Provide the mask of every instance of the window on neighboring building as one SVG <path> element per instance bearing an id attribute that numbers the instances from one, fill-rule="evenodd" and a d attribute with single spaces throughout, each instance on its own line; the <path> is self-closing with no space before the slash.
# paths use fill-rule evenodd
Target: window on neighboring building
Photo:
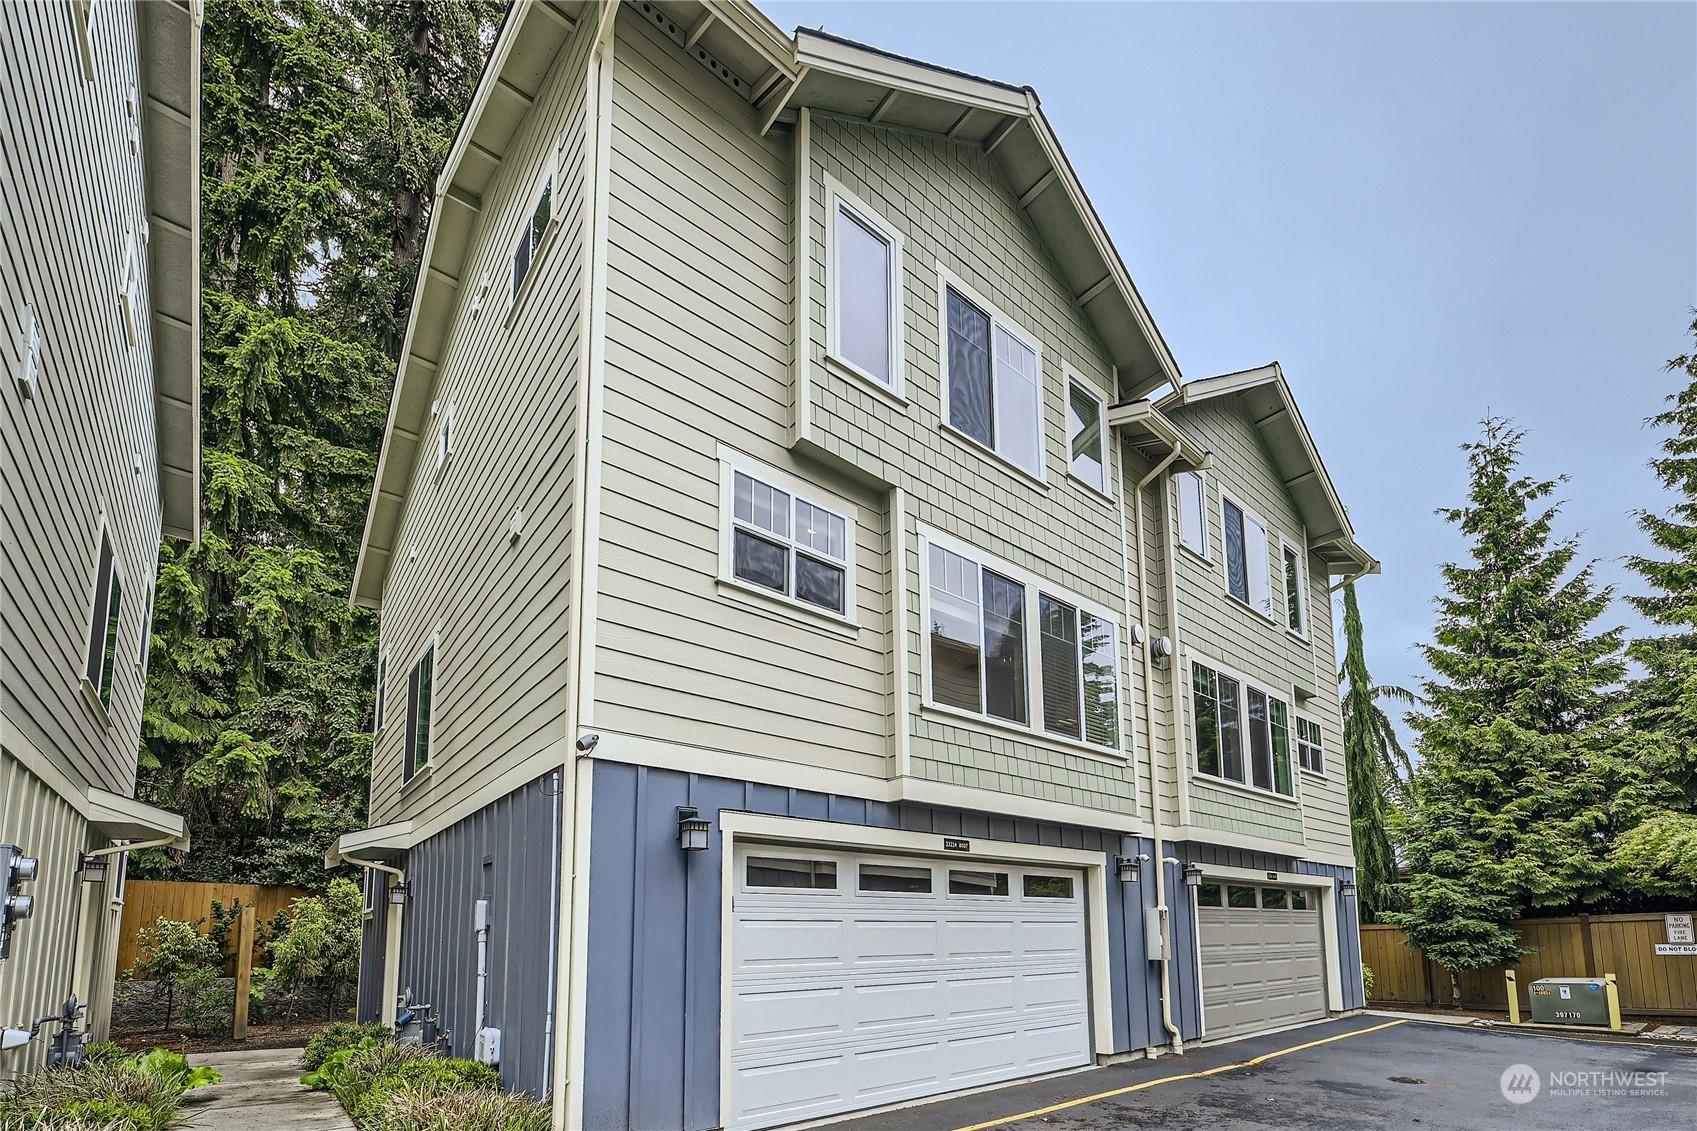
<path id="1" fill-rule="evenodd" d="M 1069 386 L 1069 454 L 1071 474 L 1098 490 L 1107 491 L 1105 451 L 1103 432 L 1104 417 L 1101 400 L 1077 381 L 1070 381 Z"/>
<path id="2" fill-rule="evenodd" d="M 1322 736 L 1319 725 L 1312 720 L 1298 716 L 1294 719 L 1297 738 L 1298 761 L 1301 768 L 1314 773 L 1321 774 L 1325 773 Z"/>
<path id="3" fill-rule="evenodd" d="M 1056 590 L 1046 591 L 1042 583 L 1018 579 L 1015 571 L 967 551 L 929 542 L 927 548 L 928 582 L 925 597 L 925 621 L 929 626 L 930 702 L 1112 750 L 1119 747 L 1117 644 L 1115 623 Z"/>
<path id="4" fill-rule="evenodd" d="M 139 240 L 133 229 L 127 229 L 125 237 L 124 266 L 119 290 L 125 333 L 129 345 L 134 346 L 139 342 L 142 319 L 141 300 L 142 252 Z"/>
<path id="5" fill-rule="evenodd" d="M 1181 544 L 1203 557 L 1208 556 L 1208 537 L 1204 479 L 1201 472 L 1183 472 L 1174 476 L 1177 486 L 1178 526 Z"/>
<path id="6" fill-rule="evenodd" d="M 1263 523 L 1230 499 L 1224 499 L 1222 504 L 1227 588 L 1231 595 L 1268 617 L 1273 617 L 1270 578 L 1269 545 L 1267 531 Z"/>
<path id="7" fill-rule="evenodd" d="M 900 386 L 900 295 L 899 242 L 894 233 L 865 208 L 841 195 L 834 195 L 832 246 L 835 272 L 831 289 L 833 354 L 860 373 L 893 390 Z"/>
<path id="8" fill-rule="evenodd" d="M 435 459 L 435 468 L 439 473 L 453 453 L 455 441 L 455 405 L 449 402 L 441 409 L 436 436 Z"/>
<path id="9" fill-rule="evenodd" d="M 1009 895 L 1009 874 L 1005 872 L 950 870 L 949 875 L 949 892 L 953 895 L 988 896 L 1000 896 L 1004 897 Z"/>
<path id="10" fill-rule="evenodd" d="M 964 295 L 952 285 L 945 290 L 946 354 L 948 419 L 951 426 L 1034 475 L 1042 477 L 1041 451 L 1040 362 L 1038 349 L 1026 335 Z"/>
<path id="11" fill-rule="evenodd" d="M 724 519 L 727 525 L 728 576 L 736 581 L 763 589 L 801 604 L 846 617 L 851 596 L 849 580 L 853 545 L 853 520 L 847 508 L 802 496 L 774 474 L 727 466 L 729 494 Z"/>
<path id="12" fill-rule="evenodd" d="M 1290 630 L 1300 635 L 1306 635 L 1307 629 L 1305 572 L 1300 552 L 1288 542 L 1281 542 L 1284 587 L 1287 611 L 1287 624 Z"/>
<path id="13" fill-rule="evenodd" d="M 71 6 L 77 39 L 78 57 L 83 80 L 94 81 L 97 76 L 95 63 L 94 38 L 97 21 L 98 0 L 72 0 Z"/>
<path id="14" fill-rule="evenodd" d="M 155 604 L 155 587 L 150 587 L 147 592 L 147 599 L 141 626 L 137 661 L 144 687 L 150 653 L 151 637 L 151 627 Z"/>
<path id="15" fill-rule="evenodd" d="M 407 730 L 405 745 L 404 778 L 409 779 L 429 765 L 433 738 L 434 664 L 434 639 L 425 649 L 411 671 L 408 681 Z"/>
<path id="16" fill-rule="evenodd" d="M 121 574 L 109 533 L 103 530 L 98 555 L 93 608 L 91 618 L 85 668 L 85 675 L 103 707 L 110 707 L 116 664 L 118 632 L 122 605 L 122 587 Z"/>
<path id="17" fill-rule="evenodd" d="M 1285 701 L 1198 662 L 1192 662 L 1192 720 L 1197 772 L 1284 796 L 1294 796 L 1290 750 L 1290 709 Z"/>
<path id="18" fill-rule="evenodd" d="M 516 297 L 529 274 L 552 217 L 552 199 L 553 177 L 551 172 L 545 179 L 537 202 L 529 219 L 519 233 L 512 261 L 512 280 L 511 295 Z"/>

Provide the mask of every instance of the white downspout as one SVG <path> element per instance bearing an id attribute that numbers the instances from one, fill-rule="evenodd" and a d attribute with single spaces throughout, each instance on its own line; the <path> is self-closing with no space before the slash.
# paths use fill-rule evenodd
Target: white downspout
<path id="1" fill-rule="evenodd" d="M 480 899 L 475 902 L 475 922 L 477 941 L 477 971 L 475 1001 L 476 1030 L 475 1037 L 480 1049 L 486 1020 L 488 969 L 488 949 L 490 910 L 489 899 Z"/>
<path id="2" fill-rule="evenodd" d="M 1154 852 L 1157 908 L 1166 908 L 1166 886 L 1163 836 L 1161 826 L 1158 769 L 1153 723 L 1153 680 L 1150 656 L 1145 652 L 1142 665 L 1145 709 L 1148 735 L 1147 754 L 1151 787 L 1150 817 Z M 1176 447 L 1136 485 L 1134 499 L 1134 536 L 1137 549 L 1139 609 L 1140 621 L 1147 631 L 1148 617 L 1146 543 L 1144 525 L 1143 493 L 1148 484 L 1162 476 L 1179 456 L 1180 448 Z M 1183 1053 L 1183 1038 L 1172 1018 L 1170 953 L 1172 949 L 1169 911 L 1163 926 L 1162 953 L 1159 958 L 1162 1023 L 1175 1053 Z M 1176 599 L 1169 583 L 1166 597 L 1169 620 Z"/>
<path id="3" fill-rule="evenodd" d="M 73 970 L 70 992 L 86 1005 L 91 999 L 92 987 L 88 984 L 91 978 L 92 957 L 84 934 L 89 926 L 89 914 L 92 889 L 98 885 L 79 881 L 78 912 L 74 925 L 73 944 Z M 166 836 L 152 840 L 120 844 L 80 854 L 83 860 L 119 855 L 139 849 L 179 844 L 183 842 L 182 836 Z"/>
<path id="4" fill-rule="evenodd" d="M 380 1019 L 383 1024 L 392 1028 L 396 1021 L 399 993 L 399 971 L 404 911 L 404 904 L 393 902 L 385 889 L 384 900 L 386 908 L 385 945 Z M 404 870 L 380 862 L 361 859 L 342 853 L 341 861 L 395 876 L 395 884 L 405 883 Z"/>

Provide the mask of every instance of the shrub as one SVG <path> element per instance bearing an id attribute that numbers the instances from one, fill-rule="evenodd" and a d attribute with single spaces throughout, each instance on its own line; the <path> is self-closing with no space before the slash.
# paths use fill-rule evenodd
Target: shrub
<path id="1" fill-rule="evenodd" d="M 1364 990 L 1364 999 L 1371 1000 L 1373 992 L 1375 978 L 1373 970 L 1365 964 L 1361 964 L 1362 975 Z"/>
<path id="2" fill-rule="evenodd" d="M 184 1090 L 220 1080 L 219 1073 L 209 1068 L 191 1068 L 182 1056 L 162 1049 L 141 1056 L 117 1060 L 105 1057 L 79 1069 L 62 1068 L 38 1072 L 13 1082 L 0 1097 L 0 1129 L 40 1128 L 44 1131 L 79 1131 L 95 1127 L 105 1131 L 163 1131 L 183 1125 L 178 1106 Z"/>
<path id="3" fill-rule="evenodd" d="M 311 990 L 321 994 L 332 1017 L 336 1002 L 357 982 L 360 945 L 363 923 L 363 902 L 359 887 L 346 879 L 333 880 L 324 897 L 310 896 L 297 899 L 292 906 L 286 930 L 271 942 L 272 969 L 283 988 L 290 993 Z"/>
<path id="4" fill-rule="evenodd" d="M 331 1053 L 347 1048 L 368 1047 L 391 1039 L 392 1033 L 390 1027 L 377 1022 L 357 1023 L 338 1021 L 332 1023 L 312 1037 L 308 1042 L 301 1058 L 302 1066 L 311 1071 L 317 1071 Z"/>
<path id="5" fill-rule="evenodd" d="M 193 923 L 160 917 L 154 927 L 141 929 L 137 934 L 140 956 L 130 969 L 131 975 L 152 980 L 162 989 L 166 998 L 165 1030 L 169 1030 L 178 993 L 184 979 L 201 970 L 210 970 L 216 976 L 222 965 L 222 954 L 216 943 L 200 934 Z"/>
<path id="6" fill-rule="evenodd" d="M 221 979 L 217 970 L 212 968 L 201 968 L 184 975 L 176 982 L 176 992 L 180 998 L 181 1015 L 196 1035 L 229 1033 L 233 1025 L 235 992 L 233 986 Z"/>
<path id="7" fill-rule="evenodd" d="M 376 1110 L 367 1131 L 439 1131 L 475 1128 L 479 1131 L 551 1131 L 551 1111 L 548 1105 L 529 1098 L 486 1088 L 467 1090 L 440 1089 L 427 1083 L 409 1085 L 390 1094 Z"/>
<path id="8" fill-rule="evenodd" d="M 129 1056 L 126 1050 L 116 1042 L 108 1041 L 86 1045 L 84 1049 L 84 1057 L 86 1062 L 90 1064 L 109 1063 L 125 1059 Z"/>
<path id="9" fill-rule="evenodd" d="M 499 1073 L 476 1061 L 438 1057 L 416 1046 L 382 1042 L 363 1047 L 351 1046 L 327 1053 L 318 1069 L 300 1078 L 304 1085 L 328 1090 L 335 1094 L 356 1124 L 367 1131 L 382 1131 L 387 1127 L 385 1111 L 393 1098 L 407 1094 L 438 1096 L 478 1093 L 501 1097 Z M 483 1123 L 429 1124 L 434 1129 L 484 1128 Z M 514 1126 L 526 1131 L 530 1125 L 521 1123 Z M 418 1112 L 417 1104 L 407 1110 Z"/>

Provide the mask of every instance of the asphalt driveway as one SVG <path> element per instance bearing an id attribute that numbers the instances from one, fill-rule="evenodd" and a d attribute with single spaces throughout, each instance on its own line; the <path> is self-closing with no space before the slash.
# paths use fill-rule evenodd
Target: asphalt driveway
<path id="1" fill-rule="evenodd" d="M 1135 1128 L 1159 1131 L 1226 1128 L 1328 1131 L 1386 1127 L 1563 1131 L 1689 1127 L 1697 1102 L 1697 1051 L 1574 1039 L 1361 1016 L 1148 1061 L 1140 1061 L 999 1089 L 837 1124 L 858 1131 L 1068 1131 Z"/>

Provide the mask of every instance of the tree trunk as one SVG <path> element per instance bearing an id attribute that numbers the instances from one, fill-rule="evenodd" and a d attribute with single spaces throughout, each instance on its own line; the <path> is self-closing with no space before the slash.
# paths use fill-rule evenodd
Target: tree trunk
<path id="1" fill-rule="evenodd" d="M 1449 971 L 1452 995 L 1451 1007 L 1459 1010 L 1461 1003 L 1461 996 L 1458 979 L 1455 972 Z"/>

